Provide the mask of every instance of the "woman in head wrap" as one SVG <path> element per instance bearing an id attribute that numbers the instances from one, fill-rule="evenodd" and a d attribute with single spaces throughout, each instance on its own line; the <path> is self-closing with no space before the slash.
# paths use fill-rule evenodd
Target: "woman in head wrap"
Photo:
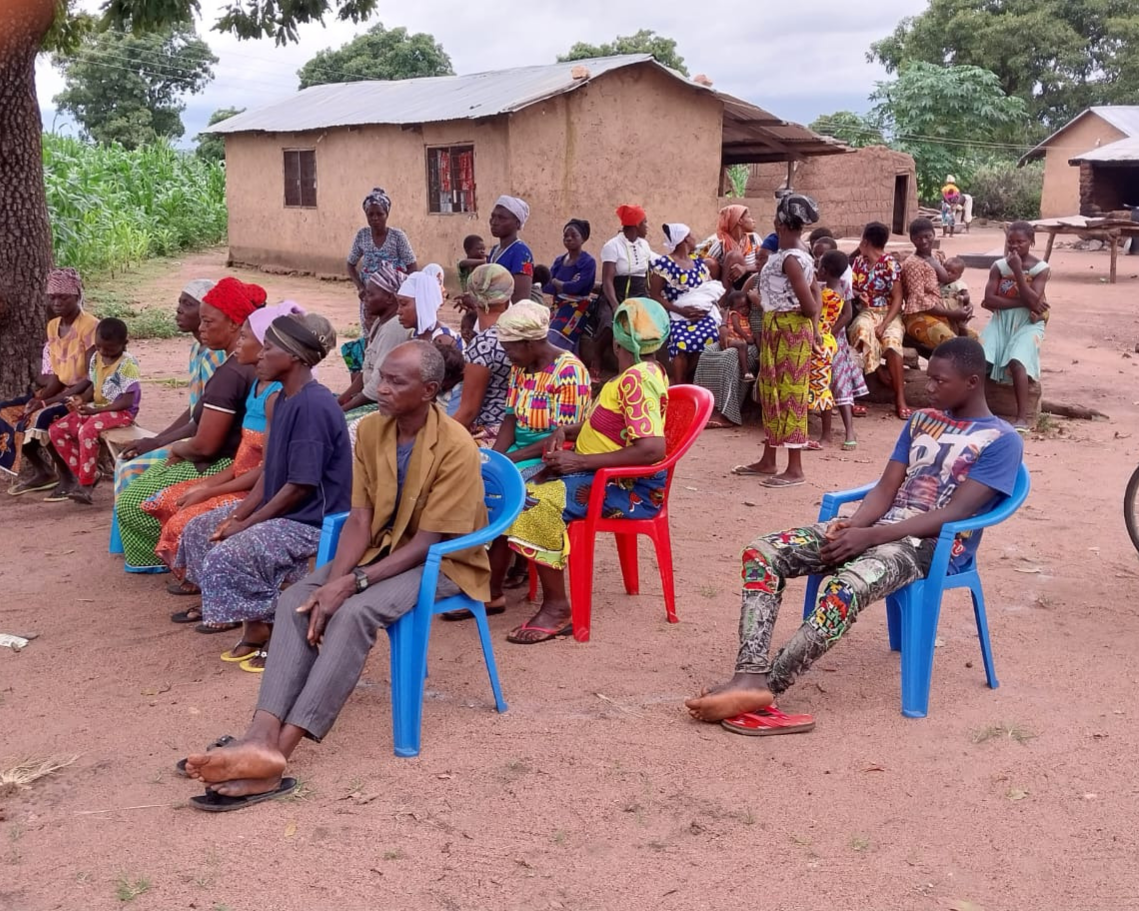
<path id="1" fill-rule="evenodd" d="M 375 399 L 379 368 L 389 352 L 409 338 L 411 334 L 400 323 L 397 317 L 398 305 L 397 295 L 407 276 L 387 262 L 381 264 L 369 278 L 365 290 L 364 304 L 370 328 L 364 340 L 365 346 L 359 372 L 338 400 L 346 414 L 348 425 L 377 409 Z"/>
<path id="2" fill-rule="evenodd" d="M 545 444 L 542 473 L 527 484 L 528 495 L 538 503 L 521 514 L 508 533 L 509 547 L 537 564 L 544 594 L 540 611 L 507 636 L 510 642 L 533 645 L 569 633 L 570 606 L 566 594 L 564 570 L 568 553 L 567 524 L 585 517 L 594 476 L 597 469 L 655 464 L 666 456 L 664 425 L 669 381 L 653 355 L 664 345 L 671 329 L 668 315 L 658 303 L 646 298 L 631 298 L 619 305 L 613 323 L 615 351 L 621 373 L 605 384 L 584 422 L 557 428 Z M 652 518 L 662 507 L 666 472 L 660 471 L 645 477 L 616 481 L 606 485 L 603 515 L 633 519 Z M 572 450 L 562 448 L 569 440 L 575 441 Z M 494 565 L 492 558 L 492 594 Z"/>
<path id="3" fill-rule="evenodd" d="M 194 279 L 181 290 L 176 306 L 175 321 L 179 331 L 190 334 L 193 338 L 188 357 L 189 399 L 188 407 L 161 432 L 153 436 L 136 440 L 121 450 L 115 464 L 114 492 L 117 497 L 130 482 L 155 465 L 164 463 L 169 455 L 168 445 L 194 432 L 190 414 L 201 396 L 207 382 L 227 356 L 221 349 L 216 351 L 203 344 L 199 333 L 201 300 L 216 282 L 206 279 Z"/>
<path id="4" fill-rule="evenodd" d="M 530 209 L 525 201 L 516 197 L 505 195 L 498 198 L 489 218 L 490 231 L 496 242 L 489 253 L 487 263 L 503 265 L 514 277 L 515 288 L 512 297 L 514 302 L 530 299 L 534 270 L 534 259 L 531 250 L 518 236 L 529 217 Z"/>
<path id="5" fill-rule="evenodd" d="M 264 288 L 226 276 L 204 295 L 200 309 L 200 331 L 203 343 L 212 349 L 224 351 L 228 357 L 210 379 L 192 412 L 193 433 L 171 445 L 167 462 L 149 469 L 129 484 L 116 499 L 116 515 L 128 572 L 165 572 L 166 568 L 155 552 L 161 531 L 161 523 L 141 508 L 143 502 L 173 484 L 218 473 L 229 467 L 240 445 L 247 398 L 256 380 L 255 367 L 241 364 L 235 356 L 243 325 L 255 311 L 265 305 L 266 293 Z"/>
<path id="6" fill-rule="evenodd" d="M 33 477 L 14 483 L 7 492 L 14 496 L 55 488 L 47 500 L 67 500 L 67 489 L 62 479 L 67 476 L 67 468 L 50 442 L 49 427 L 68 412 L 67 399 L 85 391 L 90 384 L 88 365 L 94 349 L 98 319 L 83 310 L 83 291 L 81 277 L 75 269 L 54 269 L 47 277 L 46 294 L 54 316 L 48 323 L 42 370 L 35 392 L 0 404 L 0 471 L 14 477 L 19 475 L 21 456 L 25 454 L 34 467 Z"/>
<path id="7" fill-rule="evenodd" d="M 757 261 L 762 249 L 762 240 L 756 232 L 756 225 L 747 206 L 735 204 L 722 208 L 719 213 L 716 233 L 702 244 L 698 252 L 704 259 L 716 262 L 718 270 L 713 269 L 714 277 L 718 277 L 726 287 L 742 289 L 750 277 L 762 269 L 762 262 Z"/>
<path id="8" fill-rule="evenodd" d="M 424 272 L 416 272 L 406 278 L 400 286 L 397 296 L 398 307 L 397 312 L 398 321 L 403 328 L 411 330 L 412 337 L 428 341 L 439 339 L 441 344 L 453 344 L 461 350 L 463 344 L 457 334 L 439 321 L 438 314 L 443 301 L 442 290 L 436 278 Z"/>
<path id="9" fill-rule="evenodd" d="M 258 379 L 251 388 L 245 403 L 241 441 L 231 465 L 220 473 L 201 479 L 187 480 L 166 488 L 142 504 L 142 509 L 162 524 L 161 535 L 155 549 L 156 555 L 171 569 L 178 580 L 185 580 L 184 561 L 178 558 L 180 540 L 186 525 L 194 518 L 221 506 L 231 506 L 241 501 L 260 478 L 269 425 L 281 387 L 279 383 Z M 256 368 L 270 324 L 279 316 L 301 316 L 305 311 L 294 302 L 289 301 L 265 307 L 253 312 L 242 326 L 234 357 L 240 364 Z M 170 592 L 176 594 L 195 594 L 198 588 L 182 581 L 176 581 L 167 586 Z M 175 615 L 176 622 L 195 622 L 200 619 L 200 611 L 192 609 Z"/>
<path id="10" fill-rule="evenodd" d="M 669 336 L 670 377 L 673 383 L 686 383 L 696 368 L 701 351 L 718 343 L 718 307 L 699 308 L 681 299 L 713 280 L 708 264 L 694 253 L 697 243 L 688 226 L 682 223 L 664 224 L 666 255 L 655 257 L 650 264 L 651 272 L 649 284 L 649 295 L 667 310 L 673 323 Z"/>
<path id="11" fill-rule="evenodd" d="M 590 235 L 589 222 L 579 219 L 571 219 L 563 228 L 563 243 L 567 252 L 556 258 L 551 269 L 551 280 L 543 286 L 543 292 L 554 297 L 554 313 L 550 325 L 551 331 L 560 334 L 565 340 L 564 347 L 575 352 L 586 327 L 596 280 L 596 263 L 592 256 L 581 248 Z"/>
<path id="12" fill-rule="evenodd" d="M 589 328 L 592 336 L 582 348 L 594 379 L 600 380 L 605 372 L 615 368 L 615 363 L 610 363 L 612 355 L 612 320 L 617 306 L 627 298 L 648 296 L 649 266 L 654 254 L 646 239 L 649 228 L 646 212 L 641 206 L 624 204 L 615 210 L 621 226 L 620 232 L 603 245 L 600 250 L 602 291 L 596 302 L 596 306 Z"/>
<path id="13" fill-rule="evenodd" d="M 280 586 L 306 575 L 309 560 L 316 555 L 324 517 L 349 509 L 352 480 L 352 453 L 344 418 L 333 394 L 312 377 L 312 369 L 335 347 L 336 335 L 327 319 L 315 314 L 276 317 L 268 327 L 257 369 L 259 379 L 283 386 L 271 423 L 262 470 L 254 490 L 236 507 L 225 505 L 195 518 L 186 527 L 178 557 L 189 580 L 201 588 L 203 626 L 212 630 L 243 626 L 240 642 L 220 656 L 224 662 L 238 662 L 244 671 L 262 672 Z"/>
<path id="14" fill-rule="evenodd" d="M 461 400 L 454 419 L 485 441 L 483 445 L 492 445 L 504 420 L 511 370 L 511 364 L 499 340 L 497 323 L 509 306 L 513 290 L 513 278 L 507 269 L 497 264 L 486 264 L 476 268 L 468 278 L 467 292 L 474 301 L 477 318 L 477 333 L 464 349 L 466 364 L 463 376 Z"/>
<path id="15" fill-rule="evenodd" d="M 762 459 L 750 465 L 735 466 L 735 474 L 768 475 L 763 486 L 774 488 L 796 486 L 805 483 L 800 455 L 808 443 L 807 424 L 809 385 L 809 366 L 816 337 L 816 321 L 820 306 L 819 290 L 815 278 L 815 264 L 802 241 L 803 227 L 818 222 L 818 212 L 813 199 L 798 193 L 782 195 L 777 207 L 775 225 L 780 249 L 769 258 L 760 276 L 763 319 L 760 347 L 759 393 L 766 439 Z M 788 467 L 782 474 L 777 474 L 776 455 L 780 447 L 788 450 Z"/>
<path id="16" fill-rule="evenodd" d="M 401 230 L 388 225 L 388 217 L 391 210 L 391 199 L 383 189 L 376 188 L 364 198 L 363 207 L 368 225 L 357 232 L 347 260 L 347 273 L 357 289 L 360 300 L 360 321 L 362 334 L 367 334 L 364 300 L 368 278 L 385 262 L 406 273 L 416 272 L 418 268 L 415 254 L 405 233 Z"/>

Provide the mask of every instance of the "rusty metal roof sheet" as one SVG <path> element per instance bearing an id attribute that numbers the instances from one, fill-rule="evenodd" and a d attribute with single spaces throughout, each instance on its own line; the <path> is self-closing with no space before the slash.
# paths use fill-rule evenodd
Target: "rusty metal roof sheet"
<path id="1" fill-rule="evenodd" d="M 645 65 L 657 68 L 696 91 L 710 92 L 724 104 L 724 162 L 774 160 L 849 151 L 841 142 L 817 134 L 800 125 L 783 120 L 758 107 L 695 82 L 655 61 L 649 54 L 637 54 L 598 58 L 472 74 L 393 81 L 364 81 L 314 86 L 280 102 L 234 116 L 209 128 L 204 132 L 223 134 L 250 132 L 300 132 L 338 127 L 378 124 L 402 125 L 483 118 L 512 113 L 555 96 L 572 91 L 606 73 L 628 67 Z"/>

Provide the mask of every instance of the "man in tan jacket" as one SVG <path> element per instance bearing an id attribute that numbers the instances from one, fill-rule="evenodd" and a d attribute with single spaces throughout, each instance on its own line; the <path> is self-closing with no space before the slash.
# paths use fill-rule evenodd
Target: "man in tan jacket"
<path id="1" fill-rule="evenodd" d="M 205 795 L 191 800 L 197 808 L 215 811 L 237 809 L 295 788 L 295 779 L 282 778 L 288 758 L 304 736 L 319 742 L 326 735 L 356 685 L 377 634 L 415 606 L 428 548 L 443 539 L 469 534 L 487 524 L 478 450 L 468 432 L 433 402 L 445 370 L 442 357 L 430 342 L 410 341 L 391 351 L 379 371 L 378 412 L 360 422 L 355 453 L 352 505 L 333 560 L 281 595 L 256 712 L 244 737 L 223 747 L 187 757 L 186 775 L 211 784 Z M 489 599 L 489 565 L 485 548 L 478 547 L 443 557 L 438 597 L 461 591 L 480 601 Z"/>

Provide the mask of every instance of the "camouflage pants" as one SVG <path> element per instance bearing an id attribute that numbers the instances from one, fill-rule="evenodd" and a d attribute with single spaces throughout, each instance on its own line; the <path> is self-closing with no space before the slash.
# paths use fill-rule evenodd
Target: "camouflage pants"
<path id="1" fill-rule="evenodd" d="M 759 536 L 742 553 L 742 600 L 736 672 L 768 675 L 771 692 L 782 693 L 850 628 L 862 608 L 927 575 L 936 540 L 909 538 L 877 546 L 839 567 L 825 565 L 819 553 L 825 541 L 825 523 Z M 816 574 L 834 574 L 821 585 L 815 610 L 773 660 L 769 659 L 770 641 L 787 579 Z"/>

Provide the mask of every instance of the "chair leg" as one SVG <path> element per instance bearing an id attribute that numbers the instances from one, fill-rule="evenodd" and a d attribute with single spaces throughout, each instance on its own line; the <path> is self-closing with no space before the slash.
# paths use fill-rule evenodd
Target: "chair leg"
<path id="1" fill-rule="evenodd" d="M 110 555 L 120 555 L 124 554 L 124 550 L 119 529 L 117 517 L 117 510 L 113 509 L 111 518 L 109 546 L 108 550 Z"/>
<path id="2" fill-rule="evenodd" d="M 593 576 L 595 535 L 581 522 L 573 522 L 569 524 L 570 552 L 568 570 L 570 586 L 571 613 L 574 637 L 578 642 L 588 642 L 590 637 L 592 580 Z"/>
<path id="3" fill-rule="evenodd" d="M 812 575 L 807 577 L 806 589 L 804 601 L 803 618 L 805 620 L 809 618 L 816 608 L 818 597 L 818 591 L 823 577 L 820 575 Z"/>
<path id="4" fill-rule="evenodd" d="M 417 615 L 420 609 L 416 608 L 406 614 L 388 628 L 391 650 L 391 695 L 394 751 L 397 756 L 410 757 L 418 755 L 420 751 L 422 712 L 425 684 L 427 641 L 430 618 L 424 623 Z"/>
<path id="5" fill-rule="evenodd" d="M 979 577 L 969 586 L 971 592 L 977 629 L 988 686 L 994 690 L 1000 685 L 996 675 L 987 620 L 983 591 Z"/>
<path id="6" fill-rule="evenodd" d="M 639 574 L 637 538 L 637 534 L 615 534 L 615 540 L 626 594 L 635 595 L 639 594 Z"/>
<path id="7" fill-rule="evenodd" d="M 668 524 L 662 524 L 655 529 L 651 535 L 656 553 L 666 610 L 666 618 L 669 623 L 678 623 L 675 602 L 675 584 L 670 532 Z"/>
<path id="8" fill-rule="evenodd" d="M 494 655 L 489 626 L 484 605 L 473 602 L 470 608 L 476 620 L 482 651 L 495 701 L 497 712 L 502 713 L 507 711 L 508 706 L 504 700 L 501 689 Z"/>
<path id="9" fill-rule="evenodd" d="M 895 598 L 891 595 L 886 601 L 888 633 L 890 649 L 896 652 L 901 651 L 902 637 L 901 611 Z"/>
<path id="10" fill-rule="evenodd" d="M 915 582 L 895 594 L 901 615 L 901 690 L 903 715 L 916 718 L 927 717 L 941 593 L 938 587 L 932 609 L 928 606 L 931 599 L 924 589 L 925 582 Z"/>

